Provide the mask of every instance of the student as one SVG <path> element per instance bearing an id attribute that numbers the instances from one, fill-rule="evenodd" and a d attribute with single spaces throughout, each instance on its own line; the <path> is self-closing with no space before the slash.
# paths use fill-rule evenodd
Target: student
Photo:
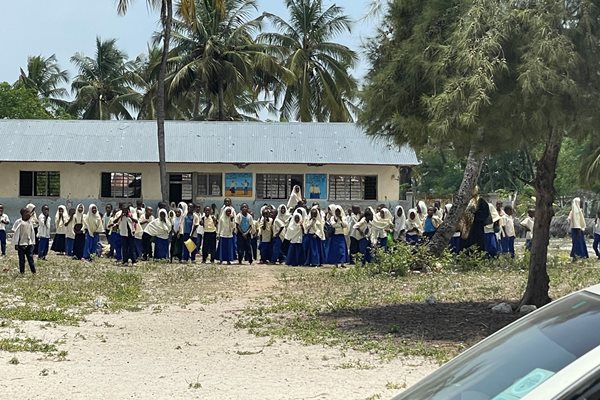
<path id="1" fill-rule="evenodd" d="M 217 229 L 218 225 L 218 220 L 213 214 L 213 209 L 208 206 L 204 208 L 204 214 L 200 220 L 200 225 L 203 229 L 204 232 L 202 242 L 202 263 L 206 263 L 210 254 L 210 262 L 214 264 L 216 257 Z"/>
<path id="2" fill-rule="evenodd" d="M 74 229 L 76 209 L 71 207 L 68 211 L 68 217 L 65 223 L 65 252 L 67 256 L 72 257 L 74 256 L 73 251 L 74 249 L 75 233 Z"/>
<path id="3" fill-rule="evenodd" d="M 418 201 L 416 209 L 417 213 L 417 217 L 418 217 L 420 221 L 422 226 L 423 226 L 426 218 L 427 218 L 427 214 L 428 208 L 425 202 L 423 201 Z"/>
<path id="4" fill-rule="evenodd" d="M 55 217 L 55 224 L 56 230 L 52 245 L 51 250 L 61 255 L 66 253 L 66 238 L 67 228 L 65 224 L 69 217 L 64 205 L 59 205 Z"/>
<path id="5" fill-rule="evenodd" d="M 494 226 L 494 230 L 496 235 L 496 239 L 498 250 L 498 254 L 505 253 L 502 246 L 503 242 L 502 240 L 504 236 L 505 232 L 506 215 L 503 209 L 503 203 L 497 200 L 496 205 L 496 211 L 499 216 L 498 224 Z"/>
<path id="6" fill-rule="evenodd" d="M 468 248 L 473 248 L 473 250 L 484 252 L 485 250 L 485 225 L 490 224 L 491 222 L 490 206 L 483 198 L 479 196 L 479 188 L 477 185 L 472 193 L 472 197 L 468 205 L 465 213 L 469 215 L 470 224 L 465 228 L 469 232 L 465 247 Z"/>
<path id="7" fill-rule="evenodd" d="M 315 206 L 313 206 L 310 211 L 309 218 L 304 220 L 304 233 L 307 237 L 306 258 L 305 264 L 314 267 L 321 266 L 325 261 L 323 245 L 324 235 L 323 228 L 324 226 L 322 217 L 319 209 Z"/>
<path id="8" fill-rule="evenodd" d="M 406 223 L 406 240 L 407 244 L 412 245 L 418 244 L 421 240 L 421 236 L 423 232 L 423 228 L 417 212 L 415 209 L 410 209 L 408 212 L 408 217 Z"/>
<path id="9" fill-rule="evenodd" d="M 171 232 L 170 255 L 170 262 L 172 263 L 174 258 L 177 258 L 180 263 L 182 260 L 182 252 L 183 242 L 184 216 L 183 211 L 180 207 L 174 210 L 174 215 L 171 220 Z"/>
<path id="10" fill-rule="evenodd" d="M 154 239 L 155 243 L 154 254 L 154 260 L 164 260 L 168 258 L 169 254 L 169 236 L 171 232 L 171 223 L 168 218 L 167 210 L 162 208 L 158 212 L 158 218 L 152 220 L 146 227 L 144 231 L 144 238 L 147 235 Z M 145 253 L 144 256 L 151 257 L 151 253 Z"/>
<path id="11" fill-rule="evenodd" d="M 520 224 L 526 231 L 526 236 L 525 249 L 529 251 L 531 250 L 532 241 L 533 237 L 534 221 L 535 209 L 530 209 L 527 211 L 528 215 Z"/>
<path id="12" fill-rule="evenodd" d="M 153 211 L 152 207 L 144 207 L 143 210 L 144 210 L 143 214 L 139 217 L 135 235 L 135 240 L 137 253 L 136 255 L 144 261 L 146 261 L 152 258 L 152 237 L 148 234 L 145 231 L 148 225 L 154 220 Z"/>
<path id="13" fill-rule="evenodd" d="M 289 266 L 299 266 L 304 263 L 305 259 L 303 248 L 303 239 L 304 233 L 303 218 L 301 212 L 295 212 L 288 225 L 285 235 L 285 239 L 290 242 L 286 258 L 286 264 Z"/>
<path id="14" fill-rule="evenodd" d="M 572 239 L 572 247 L 570 255 L 573 261 L 579 258 L 589 258 L 589 256 L 585 239 L 585 231 L 587 226 L 584 214 L 581 208 L 581 199 L 577 197 L 572 200 L 572 208 L 568 217 Z"/>
<path id="15" fill-rule="evenodd" d="M 36 235 L 35 239 L 35 243 L 33 251 L 33 254 L 36 255 L 38 254 L 38 234 L 39 222 L 36 213 L 36 207 L 34 204 L 30 203 L 26 205 L 26 207 L 30 213 L 30 222 L 32 223 Z"/>
<path id="16" fill-rule="evenodd" d="M 0 245 L 1 255 L 4 256 L 6 255 L 6 226 L 10 224 L 10 220 L 8 216 L 4 212 L 4 206 L 0 204 Z"/>
<path id="17" fill-rule="evenodd" d="M 406 227 L 406 216 L 403 208 L 400 204 L 395 207 L 394 213 L 393 226 L 394 224 L 393 233 L 393 237 L 396 242 L 400 241 L 404 241 L 405 237 Z"/>
<path id="18" fill-rule="evenodd" d="M 450 253 L 457 254 L 462 250 L 462 237 L 461 233 L 462 233 L 461 227 L 462 227 L 461 221 L 459 221 L 451 238 L 449 244 Z M 445 221 L 448 217 L 452 208 L 452 204 L 448 202 L 444 207 L 443 221 Z"/>
<path id="19" fill-rule="evenodd" d="M 115 250 L 112 242 L 110 225 L 111 223 L 111 219 L 113 211 L 113 206 L 109 203 L 105 205 L 105 212 L 103 216 L 102 215 L 103 220 L 103 224 L 105 231 L 105 236 L 109 245 L 109 250 L 108 257 L 111 258 L 115 257 Z"/>
<path id="20" fill-rule="evenodd" d="M 389 210 L 383 205 L 378 207 L 378 211 L 374 215 L 372 224 L 373 230 L 373 242 L 380 248 L 387 252 L 388 250 L 388 233 L 392 232 L 394 227 L 393 220 L 393 216 Z"/>
<path id="21" fill-rule="evenodd" d="M 367 208 L 364 213 L 363 217 L 361 219 L 354 227 L 356 237 L 359 238 L 359 251 L 363 257 L 363 265 L 368 262 L 372 261 L 371 246 L 371 226 L 373 219 L 373 213 L 371 208 Z"/>
<path id="22" fill-rule="evenodd" d="M 290 196 L 288 200 L 287 207 L 288 210 L 295 210 L 298 205 L 303 202 L 303 199 L 300 186 L 299 185 L 295 185 L 292 190 Z"/>
<path id="23" fill-rule="evenodd" d="M 339 266 L 343 268 L 348 261 L 348 250 L 347 246 L 346 235 L 348 232 L 348 224 L 341 206 L 336 206 L 332 215 L 329 220 L 329 224 L 334 230 L 330 243 L 327 258 L 327 263 L 332 265 Z"/>
<path id="24" fill-rule="evenodd" d="M 271 262 L 276 263 L 282 263 L 285 261 L 285 257 L 287 253 L 283 248 L 283 244 L 285 239 L 286 229 L 291 217 L 287 212 L 287 207 L 282 203 L 277 210 L 277 213 L 274 219 L 273 224 L 273 238 L 272 253 Z"/>
<path id="25" fill-rule="evenodd" d="M 233 208 L 231 199 L 227 196 L 224 200 L 223 205 L 219 214 L 218 221 L 220 221 L 220 217 L 223 213 L 225 209 L 225 208 L 230 207 L 232 208 L 232 215 L 235 220 L 236 216 L 236 213 L 234 208 Z M 234 259 L 237 258 L 237 240 L 233 240 L 233 249 Z M 219 251 L 217 248 L 217 256 L 219 255 Z"/>
<path id="26" fill-rule="evenodd" d="M 500 229 L 500 224 L 501 218 L 493 204 L 488 203 L 490 218 L 491 223 L 484 226 L 484 249 L 488 256 L 492 258 L 496 258 L 499 252 L 498 245 L 498 240 L 496 234 Z"/>
<path id="27" fill-rule="evenodd" d="M 91 204 L 85 219 L 85 229 L 86 233 L 85 238 L 85 245 L 83 257 L 84 260 L 91 261 L 93 255 L 100 256 L 100 233 L 104 231 L 101 217 L 97 207 L 95 204 Z"/>
<path id="28" fill-rule="evenodd" d="M 196 204 L 194 208 L 194 215 L 196 219 L 197 223 L 197 229 L 194 236 L 194 241 L 196 245 L 195 256 L 201 255 L 201 249 L 204 233 L 204 226 L 200 225 L 200 221 L 203 215 L 203 211 L 200 204 Z"/>
<path id="29" fill-rule="evenodd" d="M 236 229 L 235 214 L 234 208 L 228 205 L 223 211 L 218 222 L 218 227 L 217 229 L 219 241 L 217 252 L 221 264 L 225 261 L 229 266 L 234 259 L 234 233 Z"/>
<path id="30" fill-rule="evenodd" d="M 115 221 L 118 225 L 119 230 L 119 234 L 121 237 L 121 245 L 122 265 L 126 266 L 131 259 L 132 265 L 137 263 L 135 244 L 135 233 L 138 222 L 137 217 L 137 211 L 128 204 L 123 203 L 120 212 L 116 217 Z"/>
<path id="31" fill-rule="evenodd" d="M 260 264 L 266 264 L 270 263 L 273 255 L 273 220 L 270 208 L 264 207 L 261 220 L 259 221 L 258 234 L 260 241 L 259 249 L 260 251 Z"/>
<path id="32" fill-rule="evenodd" d="M 189 261 L 194 262 L 196 257 L 197 251 L 196 236 L 197 238 L 197 230 L 199 226 L 199 219 L 195 212 L 195 205 L 191 203 L 186 206 L 186 212 L 183 218 L 182 241 L 182 260 L 185 262 Z M 196 248 L 191 253 L 185 244 L 185 242 L 190 239 L 196 244 Z"/>
<path id="33" fill-rule="evenodd" d="M 439 226 L 441 225 L 442 221 L 436 214 L 434 206 L 427 209 L 427 215 L 423 223 L 423 235 L 427 240 L 431 240 L 431 239 L 435 234 Z"/>
<path id="34" fill-rule="evenodd" d="M 250 211 L 249 213 L 253 219 L 250 237 L 250 244 L 253 260 L 258 260 L 258 249 L 259 229 L 260 227 L 259 220 L 255 218 L 254 212 Z"/>
<path id="35" fill-rule="evenodd" d="M 350 263 L 353 264 L 355 263 L 354 256 L 360 252 L 359 246 L 359 242 L 362 237 L 360 234 L 355 231 L 354 227 L 358 224 L 362 217 L 362 215 L 360 207 L 353 205 L 349 214 L 348 219 L 349 232 L 350 240 L 349 248 L 350 258 Z"/>
<path id="36" fill-rule="evenodd" d="M 251 243 L 251 235 L 254 221 L 248 210 L 248 205 L 244 203 L 241 206 L 240 213 L 236 216 L 235 220 L 237 231 L 237 241 L 238 261 L 240 265 L 244 259 L 250 264 L 253 264 L 253 257 Z"/>
<path id="37" fill-rule="evenodd" d="M 84 256 L 84 252 L 86 236 L 84 232 L 84 223 L 85 217 L 84 212 L 85 210 L 83 204 L 78 204 L 76 211 L 73 218 L 73 228 L 75 236 L 73 246 L 73 259 L 81 260 Z"/>
<path id="38" fill-rule="evenodd" d="M 38 230 L 37 234 L 38 242 L 38 260 L 45 260 L 48 253 L 49 247 L 50 234 L 51 224 L 51 218 L 49 215 L 49 207 L 46 205 L 44 205 L 38 219 Z"/>
<path id="39" fill-rule="evenodd" d="M 508 205 L 504 207 L 504 215 L 503 217 L 504 223 L 502 227 L 502 231 L 501 246 L 503 254 L 510 254 L 513 259 L 515 256 L 514 245 L 516 236 L 515 231 L 513 215 L 513 210 L 512 206 Z"/>
<path id="40" fill-rule="evenodd" d="M 110 240 L 114 251 L 114 255 L 116 262 L 122 262 L 122 241 L 119 229 L 119 222 L 117 219 L 121 214 L 121 210 L 123 207 L 123 203 L 118 204 L 118 209 L 114 209 L 112 212 L 109 225 L 110 235 Z"/>
<path id="41" fill-rule="evenodd" d="M 600 210 L 598 210 L 594 222 L 593 232 L 594 236 L 593 248 L 598 259 L 600 259 L 600 252 L 599 248 L 600 242 Z"/>
<path id="42" fill-rule="evenodd" d="M 21 219 L 16 220 L 13 229 L 13 235 L 12 242 L 18 253 L 20 275 L 24 275 L 25 271 L 25 259 L 27 259 L 32 274 L 36 274 L 36 270 L 33 255 L 33 248 L 35 244 L 35 240 L 36 234 L 31 219 L 32 215 L 28 208 L 24 208 L 20 210 Z"/>
<path id="43" fill-rule="evenodd" d="M 441 201 L 437 200 L 435 201 L 434 202 L 434 212 L 435 216 L 437 216 L 440 221 L 443 221 L 445 212 L 444 213 L 444 209 L 441 206 Z"/>

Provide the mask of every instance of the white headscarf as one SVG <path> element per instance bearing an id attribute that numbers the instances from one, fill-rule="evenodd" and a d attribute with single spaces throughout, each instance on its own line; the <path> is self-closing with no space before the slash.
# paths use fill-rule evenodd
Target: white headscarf
<path id="1" fill-rule="evenodd" d="M 379 212 L 373 212 L 373 218 L 372 225 L 375 229 L 382 230 L 386 230 L 390 229 L 393 225 L 393 217 L 390 211 L 386 208 L 382 208 Z M 385 216 L 381 217 L 381 212 L 383 212 Z"/>
<path id="2" fill-rule="evenodd" d="M 173 230 L 177 233 L 183 233 L 183 229 L 185 214 L 184 214 L 182 209 L 178 207 L 175 211 L 179 210 L 180 211 L 180 215 L 178 218 L 175 214 L 172 219 L 172 226 Z"/>
<path id="3" fill-rule="evenodd" d="M 401 232 L 405 230 L 406 230 L 406 214 L 402 206 L 401 205 L 397 205 L 394 210 L 394 216 L 393 214 L 394 222 L 394 239 L 398 239 Z M 402 215 L 398 217 L 398 210 L 402 210 Z"/>
<path id="4" fill-rule="evenodd" d="M 182 210 L 182 216 L 184 216 L 188 214 L 188 207 L 187 203 L 186 203 L 182 201 L 178 204 L 178 208 Z"/>
<path id="5" fill-rule="evenodd" d="M 285 238 L 291 242 L 293 242 L 299 238 L 302 234 L 302 228 L 304 218 L 302 212 L 296 211 L 292 217 L 289 223 L 286 231 Z M 294 217 L 299 216 L 299 221 L 297 224 Z"/>
<path id="6" fill-rule="evenodd" d="M 314 232 L 321 240 L 325 240 L 324 229 L 324 222 L 322 214 L 317 206 L 313 206 L 311 209 L 311 213 L 314 209 L 317 215 L 314 221 L 311 215 L 310 215 L 304 219 L 305 232 L 309 233 L 307 232 L 311 227 Z"/>
<path id="7" fill-rule="evenodd" d="M 80 204 L 77 205 L 76 210 L 74 217 L 75 224 L 83 224 L 85 219 L 85 214 L 84 216 L 85 209 L 84 205 L 80 203 Z M 83 208 L 83 212 L 79 212 L 79 208 L 81 207 Z"/>
<path id="8" fill-rule="evenodd" d="M 154 219 L 148 224 L 144 230 L 147 233 L 152 236 L 165 238 L 165 236 L 169 237 L 168 236 L 171 230 L 171 224 L 168 218 L 168 212 L 164 209 L 159 209 L 158 214 L 158 218 Z M 160 217 L 162 215 L 164 215 L 166 221 L 162 221 Z"/>
<path id="9" fill-rule="evenodd" d="M 423 222 L 427 217 L 427 210 L 428 210 L 427 206 L 424 201 L 419 201 L 417 205 L 418 209 L 419 211 L 420 209 L 421 214 L 416 213 L 418 214 L 417 215 Z"/>
<path id="10" fill-rule="evenodd" d="M 575 197 L 572 202 L 572 208 L 568 218 L 570 225 L 571 229 L 578 229 L 585 230 L 587 225 L 585 219 L 585 217 L 581 208 L 581 201 L 579 197 Z"/>
<path id="11" fill-rule="evenodd" d="M 88 212 L 85 219 L 85 224 L 89 235 L 92 236 L 96 233 L 100 233 L 104 230 L 103 228 L 102 219 L 96 205 L 92 204 L 88 207 Z M 91 209 L 96 208 L 96 213 L 93 213 Z"/>
<path id="12" fill-rule="evenodd" d="M 59 226 L 64 226 L 64 222 L 68 221 L 68 214 L 64 205 L 59 205 L 55 216 L 55 223 L 58 229 Z"/>
<path id="13" fill-rule="evenodd" d="M 287 205 L 288 210 L 289 209 L 294 209 L 298 204 L 298 203 L 302 201 L 302 194 L 300 186 L 296 185 L 292 188 L 292 190 Z M 298 193 L 296 193 L 296 189 L 298 189 Z"/>
<path id="14" fill-rule="evenodd" d="M 417 229 L 420 234 L 423 230 L 421 221 L 418 216 L 416 209 L 410 209 L 407 216 L 406 223 L 406 228 L 407 232 L 412 230 Z M 411 218 L 411 213 L 414 213 L 414 218 Z"/>
<path id="15" fill-rule="evenodd" d="M 451 208 L 452 208 L 452 204 L 450 203 L 449 203 L 444 206 L 445 208 L 444 216 L 443 219 L 445 219 L 450 212 Z"/>
<path id="16" fill-rule="evenodd" d="M 229 206 L 224 208 L 219 218 L 218 228 L 220 236 L 226 235 L 227 236 L 232 235 L 235 227 L 235 222 L 231 222 L 231 217 L 235 218 L 235 211 L 233 207 Z M 231 211 L 231 215 L 229 216 L 226 215 L 228 209 Z"/>

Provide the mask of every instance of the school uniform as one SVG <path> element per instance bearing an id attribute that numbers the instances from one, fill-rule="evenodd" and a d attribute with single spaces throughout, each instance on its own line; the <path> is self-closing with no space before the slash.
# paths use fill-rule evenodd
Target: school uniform
<path id="1" fill-rule="evenodd" d="M 143 260 L 147 260 L 152 257 L 152 237 L 147 233 L 145 231 L 147 227 L 154 219 L 153 215 L 146 217 L 145 210 L 142 215 L 138 217 L 138 223 L 136 229 L 135 236 L 136 254 L 139 259 L 140 256 Z"/>
<path id="2" fill-rule="evenodd" d="M 183 240 L 184 219 L 183 214 L 180 217 L 174 216 L 171 221 L 171 225 L 172 227 L 171 231 L 170 250 L 170 257 L 171 263 L 175 257 L 180 261 L 182 260 Z"/>
<path id="3" fill-rule="evenodd" d="M 85 215 L 81 212 L 78 211 L 79 207 L 83 205 L 80 203 L 76 209 L 77 210 L 72 220 L 74 233 L 73 252 L 73 258 L 82 259 L 84 255 L 86 236 L 84 230 Z"/>
<path id="4" fill-rule="evenodd" d="M 203 213 L 194 213 L 194 215 L 196 219 L 197 224 L 196 226 L 197 228 L 192 237 L 196 246 L 195 253 L 195 257 L 196 257 L 201 254 L 201 248 L 203 240 L 204 232 L 204 228 L 200 225 L 200 221 L 203 215 Z"/>
<path id="5" fill-rule="evenodd" d="M 257 220 L 253 220 L 253 222 L 250 237 L 250 243 L 253 260 L 258 260 L 258 247 L 259 237 L 258 233 L 259 229 L 259 221 Z"/>
<path id="6" fill-rule="evenodd" d="M 190 239 L 197 245 L 195 238 L 196 233 L 199 223 L 199 219 L 195 213 L 187 213 L 183 218 L 182 252 L 182 261 L 195 261 L 196 256 L 197 252 L 197 248 L 190 252 L 185 244 L 186 241 Z"/>
<path id="7" fill-rule="evenodd" d="M 209 255 L 211 262 L 214 262 L 216 258 L 217 229 L 217 218 L 212 215 L 206 216 L 205 214 L 201 219 L 201 225 L 203 229 L 202 248 L 202 262 L 206 263 Z"/>
<path id="8" fill-rule="evenodd" d="M 13 229 L 13 235 L 12 244 L 17 248 L 19 263 L 19 270 L 22 275 L 25 271 L 25 261 L 26 259 L 32 273 L 35 275 L 36 271 L 33 254 L 33 250 L 36 238 L 36 234 L 33 225 L 32 221 L 23 221 L 22 219 L 18 219 L 15 223 Z"/>
<path id="9" fill-rule="evenodd" d="M 119 211 L 117 214 L 119 234 L 121 238 L 121 254 L 122 258 L 121 263 L 126 265 L 130 259 L 134 265 L 137 261 L 135 243 L 135 235 L 137 223 L 137 210 L 129 208 L 123 216 L 123 211 Z"/>
<path id="10" fill-rule="evenodd" d="M 33 250 L 33 254 L 36 255 L 38 254 L 38 248 L 39 244 L 38 243 L 39 239 L 38 238 L 38 234 L 39 220 L 38 222 L 37 216 L 35 212 L 36 207 L 34 204 L 30 203 L 28 204 L 27 204 L 25 208 L 31 213 L 31 218 L 30 216 L 29 222 L 33 225 L 35 234 L 35 244 Z"/>
<path id="11" fill-rule="evenodd" d="M 237 228 L 237 240 L 238 262 L 241 264 L 243 260 L 244 260 L 252 264 L 253 260 L 253 255 L 252 251 L 251 238 L 254 221 L 252 217 L 249 213 L 245 215 L 238 213 L 235 219 L 236 224 Z"/>
<path id="12" fill-rule="evenodd" d="M 372 260 L 371 247 L 371 242 L 370 238 L 372 233 L 371 222 L 368 221 L 363 217 L 358 223 L 354 225 L 354 234 L 358 241 L 359 252 L 363 255 L 363 266 L 366 262 L 370 262 Z"/>
<path id="13" fill-rule="evenodd" d="M 506 254 L 510 254 L 514 259 L 515 255 L 514 245 L 515 241 L 515 235 L 514 218 L 510 215 L 504 214 L 503 218 L 504 222 L 504 226 L 503 235 L 501 241 L 502 253 Z"/>
<path id="14" fill-rule="evenodd" d="M 339 218 L 332 216 L 329 221 L 330 225 L 334 230 L 331 239 L 329 249 L 327 256 L 327 264 L 338 265 L 348 263 L 348 249 L 345 235 L 348 230 L 348 226 L 343 216 Z"/>
<path id="15" fill-rule="evenodd" d="M 423 228 L 423 236 L 429 240 L 434 236 L 438 228 L 441 224 L 442 222 L 440 218 L 436 215 L 430 216 L 432 217 L 427 216 L 424 221 Z"/>
<path id="16" fill-rule="evenodd" d="M 291 216 L 287 212 L 287 207 L 285 213 L 282 213 L 281 210 L 282 206 L 285 207 L 284 205 L 279 205 L 277 216 L 273 222 L 273 228 L 272 251 L 271 262 L 275 263 L 277 262 L 281 263 L 285 262 L 285 260 L 287 253 L 287 249 L 283 247 L 286 233 L 286 228 L 289 222 Z"/>
<path id="17" fill-rule="evenodd" d="M 109 213 L 105 213 L 102 218 L 103 224 L 105 231 L 105 236 L 109 246 L 109 250 L 108 257 L 111 258 L 115 257 L 115 250 L 113 245 L 113 241 L 111 235 L 111 230 L 110 226 L 112 222 L 112 218 L 110 214 Z"/>
<path id="18" fill-rule="evenodd" d="M 375 212 L 371 209 L 373 213 L 374 217 L 372 222 L 374 243 L 377 243 L 378 247 L 382 249 L 387 252 L 388 250 L 388 232 L 392 231 L 394 227 L 393 222 L 393 217 L 391 213 L 387 208 L 382 208 L 379 212 Z M 381 214 L 382 210 L 384 214 L 383 218 Z"/>
<path id="19" fill-rule="evenodd" d="M 271 217 L 263 218 L 261 222 L 259 220 L 258 233 L 260 240 L 259 250 L 260 252 L 260 263 L 267 263 L 271 261 L 273 254 L 273 221 Z"/>
<path id="20" fill-rule="evenodd" d="M 159 209 L 158 213 L 159 217 L 151 221 L 144 230 L 144 237 L 149 236 L 150 240 L 154 239 L 154 260 L 160 260 L 167 259 L 169 255 L 169 237 L 172 227 L 165 209 Z M 147 257 L 152 257 L 151 250 Z M 162 214 L 164 221 L 160 218 Z"/>
<path id="21" fill-rule="evenodd" d="M 572 259 L 583 258 L 589 258 L 585 236 L 586 223 L 584 215 L 580 205 L 581 203 L 580 198 L 575 198 L 572 202 L 572 209 L 568 217 L 570 225 L 572 240 L 572 247 L 570 255 Z"/>
<path id="22" fill-rule="evenodd" d="M 350 239 L 349 247 L 350 259 L 350 263 L 354 265 L 354 256 L 360 252 L 359 247 L 359 242 L 362 237 L 359 233 L 357 233 L 354 227 L 358 224 L 361 218 L 361 215 L 352 213 L 352 214 L 348 216 L 349 235 Z"/>
<path id="23" fill-rule="evenodd" d="M 85 245 L 83 258 L 90 261 L 92 255 L 101 256 L 100 234 L 104 229 L 101 216 L 97 210 L 95 214 L 90 211 L 95 205 L 91 204 L 89 208 L 85 221 L 85 229 L 86 233 L 85 238 Z"/>
<path id="24" fill-rule="evenodd" d="M 55 225 L 56 231 L 52 243 L 51 250 L 57 253 L 66 253 L 66 234 L 67 228 L 65 224 L 69 217 L 64 206 L 59 206 L 58 210 L 55 216 Z"/>
<path id="25" fill-rule="evenodd" d="M 65 222 L 65 254 L 68 256 L 73 257 L 74 244 L 75 238 L 75 233 L 74 228 L 75 222 L 74 215 L 68 217 Z"/>
<path id="26" fill-rule="evenodd" d="M 304 263 L 305 265 L 316 266 L 321 266 L 325 261 L 323 243 L 324 236 L 323 227 L 323 223 L 319 215 L 317 218 L 310 218 L 304 222 L 304 229 L 306 241 L 306 259 Z"/>
<path id="27" fill-rule="evenodd" d="M 6 227 L 10 224 L 10 220 L 7 214 L 2 213 L 4 214 L 0 214 L 0 249 L 2 256 L 6 256 Z"/>
<path id="28" fill-rule="evenodd" d="M 395 242 L 402 241 L 406 238 L 404 236 L 406 229 L 406 215 L 403 207 L 399 205 L 395 207 L 394 213 L 393 226 L 394 224 L 393 233 L 393 237 Z M 401 216 L 398 216 L 398 211 L 402 209 Z"/>
<path id="29" fill-rule="evenodd" d="M 412 245 L 416 245 L 421 241 L 421 237 L 423 230 L 422 226 L 421 221 L 416 213 L 416 210 L 410 209 L 408 212 L 408 217 L 406 221 L 406 240 L 407 244 Z M 414 213 L 415 217 L 413 218 L 410 217 L 411 213 Z"/>
<path id="30" fill-rule="evenodd" d="M 302 266 L 306 258 L 303 248 L 303 240 L 304 236 L 302 222 L 302 218 L 300 218 L 300 222 L 297 223 L 292 216 L 286 231 L 285 238 L 289 243 L 286 258 L 286 264 L 289 266 Z M 300 213 L 295 215 L 301 215 Z"/>
<path id="31" fill-rule="evenodd" d="M 594 223 L 593 231 L 594 235 L 593 248 L 598 259 L 600 259 L 600 251 L 599 247 L 600 243 L 600 218 L 596 217 Z"/>
<path id="32" fill-rule="evenodd" d="M 527 228 L 526 236 L 525 249 L 530 251 L 532 243 L 533 235 L 534 222 L 534 218 L 529 216 L 524 219 L 521 223 L 522 226 Z"/>
<path id="33" fill-rule="evenodd" d="M 235 220 L 232 220 L 235 214 L 232 207 L 228 207 L 223 210 L 220 217 L 217 228 L 218 236 L 218 240 L 217 257 L 219 261 L 229 263 L 235 259 L 234 246 L 234 233 L 236 229 L 236 225 Z M 231 212 L 230 216 L 225 215 L 228 208 Z"/>
<path id="34" fill-rule="evenodd" d="M 496 235 L 496 231 L 498 228 L 499 222 L 501 218 L 494 205 L 488 203 L 489 212 L 491 217 L 492 223 L 484 226 L 484 249 L 488 256 L 493 258 L 497 256 L 499 251 L 498 246 L 498 240 Z"/>
<path id="35" fill-rule="evenodd" d="M 39 222 L 37 235 L 38 241 L 38 259 L 45 259 L 48 253 L 49 247 L 51 223 L 51 216 L 45 216 L 42 212 L 39 216 L 38 221 Z"/>

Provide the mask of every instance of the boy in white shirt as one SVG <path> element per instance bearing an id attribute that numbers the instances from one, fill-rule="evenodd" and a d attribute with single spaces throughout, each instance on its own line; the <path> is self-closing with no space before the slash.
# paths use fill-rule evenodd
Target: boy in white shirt
<path id="1" fill-rule="evenodd" d="M 253 257 L 251 243 L 251 237 L 254 221 L 250 213 L 249 212 L 248 205 L 244 203 L 241 206 L 241 211 L 236 215 L 235 220 L 237 231 L 237 243 L 238 261 L 240 265 L 244 259 L 250 264 L 253 264 Z"/>
<path id="2" fill-rule="evenodd" d="M 16 221 L 13 228 L 14 233 L 12 241 L 18 253 L 19 263 L 19 269 L 22 276 L 25 271 L 25 259 L 26 257 L 32 274 L 36 273 L 33 255 L 33 250 L 36 240 L 36 236 L 33 224 L 31 220 L 32 213 L 26 208 L 20 209 L 21 218 Z"/>
<path id="3" fill-rule="evenodd" d="M 4 207 L 1 203 L 0 206 L 0 245 L 1 255 L 4 256 L 6 255 L 6 226 L 10 224 L 10 220 L 8 216 L 9 215 L 4 214 Z"/>
<path id="4" fill-rule="evenodd" d="M 600 259 L 600 252 L 599 248 L 600 242 L 600 210 L 598 210 L 596 216 L 594 223 L 594 235 L 593 248 L 595 252 L 597 257 Z"/>
<path id="5" fill-rule="evenodd" d="M 531 249 L 532 242 L 533 236 L 534 220 L 534 216 L 535 210 L 529 208 L 528 213 L 528 217 L 521 221 L 521 226 L 525 227 L 526 233 L 526 241 L 525 246 L 526 250 L 530 251 Z"/>
<path id="6" fill-rule="evenodd" d="M 48 253 L 49 247 L 50 234 L 51 222 L 51 218 L 49 215 L 49 207 L 46 205 L 44 205 L 38 219 L 38 223 L 39 222 L 37 235 L 38 239 L 38 259 L 45 260 Z"/>
<path id="7" fill-rule="evenodd" d="M 504 221 L 502 228 L 502 237 L 501 241 L 502 243 L 501 247 L 504 254 L 510 254 L 513 259 L 515 256 L 514 248 L 515 236 L 515 231 L 513 215 L 513 210 L 512 206 L 508 205 L 504 207 L 504 213 L 502 217 Z"/>

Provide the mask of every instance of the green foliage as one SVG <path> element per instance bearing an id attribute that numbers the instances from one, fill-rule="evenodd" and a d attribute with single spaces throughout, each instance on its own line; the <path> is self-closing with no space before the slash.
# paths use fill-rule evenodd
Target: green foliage
<path id="1" fill-rule="evenodd" d="M 68 94 L 66 89 L 59 85 L 69 82 L 69 76 L 67 71 L 61 69 L 57 62 L 56 56 L 54 54 L 49 57 L 45 58 L 41 55 L 28 57 L 26 71 L 21 69 L 19 78 L 15 85 L 17 87 L 23 87 L 34 90 L 39 96 L 50 104 L 53 109 L 58 108 L 65 108 L 67 103 L 63 98 Z"/>
<path id="2" fill-rule="evenodd" d="M 3 81 L 0 85 L 0 118 L 21 119 L 45 119 L 52 117 L 46 110 L 43 104 L 34 90 L 23 87 L 14 87 Z"/>
<path id="3" fill-rule="evenodd" d="M 0 351 L 15 352 L 30 352 L 53 353 L 57 352 L 58 350 L 55 344 L 47 343 L 42 342 L 42 340 L 28 337 L 23 339 L 19 338 L 6 338 L 0 339 Z M 18 364 L 18 359 L 17 362 L 11 362 L 11 364 Z"/>

